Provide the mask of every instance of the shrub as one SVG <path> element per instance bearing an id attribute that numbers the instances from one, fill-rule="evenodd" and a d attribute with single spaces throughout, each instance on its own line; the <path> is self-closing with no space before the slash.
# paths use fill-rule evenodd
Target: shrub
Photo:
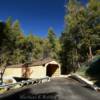
<path id="1" fill-rule="evenodd" d="M 100 80 L 100 56 L 98 56 L 94 58 L 92 62 L 89 66 L 89 67 L 86 72 L 87 75 L 91 77 L 91 79 Z"/>

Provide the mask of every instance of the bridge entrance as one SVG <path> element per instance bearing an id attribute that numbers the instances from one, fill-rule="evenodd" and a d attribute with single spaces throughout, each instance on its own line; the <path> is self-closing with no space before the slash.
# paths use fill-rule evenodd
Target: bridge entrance
<path id="1" fill-rule="evenodd" d="M 57 76 L 59 75 L 59 65 L 55 64 L 48 64 L 46 70 L 46 75 L 50 77 Z"/>

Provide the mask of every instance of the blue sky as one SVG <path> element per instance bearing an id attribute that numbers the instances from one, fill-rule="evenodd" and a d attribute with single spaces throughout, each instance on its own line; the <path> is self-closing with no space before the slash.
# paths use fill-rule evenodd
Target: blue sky
<path id="1" fill-rule="evenodd" d="M 66 0 L 0 0 L 0 20 L 6 21 L 5 20 L 10 16 L 12 16 L 13 20 L 19 19 L 18 20 L 20 21 L 21 27 L 25 34 L 26 35 L 30 34 L 28 33 L 33 33 L 35 35 L 42 36 L 40 37 L 45 37 L 47 34 L 49 26 L 50 27 L 52 27 L 57 35 L 59 36 L 63 30 L 64 28 L 64 19 L 65 11 L 64 4 L 65 6 L 65 1 L 68 1 Z M 80 0 L 81 1 L 85 4 L 87 0 Z"/>

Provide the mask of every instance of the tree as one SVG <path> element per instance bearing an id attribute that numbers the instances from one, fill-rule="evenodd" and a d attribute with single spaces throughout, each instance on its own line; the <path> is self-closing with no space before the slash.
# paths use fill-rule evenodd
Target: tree
<path id="1" fill-rule="evenodd" d="M 100 33 L 99 29 L 100 21 L 100 10 L 99 12 L 100 5 L 99 7 L 100 3 L 98 0 L 94 0 L 96 1 L 94 3 L 93 0 L 91 0 L 89 1 L 87 6 L 85 7 L 80 4 L 77 0 L 69 0 L 69 1 L 66 7 L 67 9 L 67 14 L 65 16 L 65 30 L 63 35 L 62 33 L 62 37 L 61 37 L 63 41 L 62 46 L 62 51 L 65 52 L 61 54 L 63 55 L 66 52 L 68 52 L 66 58 L 69 62 L 69 63 L 72 67 L 71 69 L 74 70 L 73 66 L 79 65 L 79 62 L 83 62 L 87 60 L 88 59 L 89 61 L 93 59 L 93 55 L 95 51 L 92 50 L 96 50 L 93 48 L 99 48 L 100 38 Z M 69 64 L 65 63 L 66 64 L 64 64 L 61 59 L 61 61 L 64 66 Z M 68 47 L 67 44 L 67 43 L 72 45 Z M 70 62 L 68 59 L 70 59 L 71 58 Z M 65 46 L 66 44 L 66 47 L 63 46 Z M 68 61 L 63 61 L 66 62 Z M 66 37 L 63 37 L 64 36 Z M 69 48 L 71 49 L 68 49 Z"/>
<path id="2" fill-rule="evenodd" d="M 7 23 L 1 22 L 0 23 L 0 66 L 2 70 L 1 71 L 1 83 L 3 83 L 3 75 L 5 71 L 6 67 L 9 63 L 10 58 L 7 57 L 10 56 L 11 51 L 9 49 L 11 48 L 9 48 L 12 44 L 10 37 L 9 39 L 10 35 L 9 33 L 8 35 L 9 30 L 6 24 Z"/>
<path id="3" fill-rule="evenodd" d="M 33 60 L 40 59 L 42 58 L 43 54 L 43 42 L 41 38 L 37 36 L 32 35 L 31 38 L 32 38 L 32 42 L 33 46 L 32 53 Z"/>
<path id="4" fill-rule="evenodd" d="M 17 20 L 13 23 L 12 27 L 15 35 L 20 35 L 22 32 L 19 21 Z"/>
<path id="5" fill-rule="evenodd" d="M 49 57 L 53 58 L 58 60 L 58 54 L 60 49 L 60 45 L 59 40 L 56 36 L 56 35 L 51 27 L 50 29 L 49 27 L 48 32 L 48 38 L 47 38 L 49 49 Z"/>
<path id="6" fill-rule="evenodd" d="M 65 16 L 65 30 L 62 34 L 61 39 L 62 49 L 60 54 L 60 58 L 62 65 L 62 73 L 70 73 L 71 71 L 75 71 L 76 67 L 77 64 L 78 66 L 78 56 L 79 58 L 78 54 L 79 56 L 78 51 L 78 47 L 79 43 L 80 35 L 78 31 L 78 27 L 77 24 L 78 26 L 77 15 L 79 12 L 81 7 L 79 3 L 75 0 L 69 0 L 67 7 L 66 5 L 67 10 L 67 14 Z"/>
<path id="7" fill-rule="evenodd" d="M 43 59 L 50 57 L 51 57 L 51 47 L 50 43 L 47 38 L 43 40 Z"/>
<path id="8" fill-rule="evenodd" d="M 56 36 L 52 28 L 49 28 L 48 31 L 48 40 L 50 44 L 52 49 L 55 49 L 56 45 L 55 40 L 56 42 Z"/>
<path id="9" fill-rule="evenodd" d="M 100 46 L 99 44 L 100 42 L 100 27 L 97 26 L 100 26 L 100 9 L 99 11 L 100 7 L 100 3 L 99 0 L 94 0 L 96 1 L 90 0 L 87 7 L 88 17 L 87 15 L 88 19 L 87 18 L 86 22 L 88 26 L 86 27 L 88 27 L 86 31 L 89 36 L 90 40 L 89 47 L 89 51 L 90 61 L 93 57 L 92 58 L 93 55 L 93 51 L 92 53 L 93 49 L 94 48 L 98 45 Z"/>
<path id="10" fill-rule="evenodd" d="M 98 57 L 95 57 L 89 65 L 88 69 L 86 70 L 86 74 L 92 78 L 90 79 L 93 79 L 97 81 L 100 81 L 100 66 L 99 68 L 100 62 L 100 56 L 96 56 Z"/>

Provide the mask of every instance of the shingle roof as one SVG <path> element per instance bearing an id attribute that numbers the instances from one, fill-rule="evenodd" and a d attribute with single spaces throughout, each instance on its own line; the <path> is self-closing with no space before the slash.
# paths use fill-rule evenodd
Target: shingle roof
<path id="1" fill-rule="evenodd" d="M 54 60 L 50 58 L 48 58 L 44 59 L 38 60 L 32 63 L 32 65 L 36 66 L 39 65 L 44 65 L 52 61 L 54 61 Z"/>
<path id="2" fill-rule="evenodd" d="M 35 61 L 34 61 L 31 63 L 26 63 L 24 64 L 12 65 L 6 67 L 15 68 L 19 68 L 23 66 L 28 65 L 28 67 L 36 66 L 43 65 L 44 65 L 52 61 L 56 61 L 54 59 L 48 58 L 44 58 L 46 59 L 42 59 Z"/>

